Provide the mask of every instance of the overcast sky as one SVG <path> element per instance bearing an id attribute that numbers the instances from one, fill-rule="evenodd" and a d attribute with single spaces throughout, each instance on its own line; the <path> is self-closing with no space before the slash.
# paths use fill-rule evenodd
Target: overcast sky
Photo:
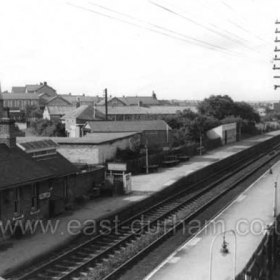
<path id="1" fill-rule="evenodd" d="M 60 93 L 101 95 L 104 88 L 108 88 L 109 93 L 116 96 L 129 95 L 151 95 L 154 89 L 160 99 L 201 99 L 213 94 L 227 94 L 236 100 L 279 100 L 280 90 L 273 90 L 273 61 L 275 42 L 275 20 L 280 17 L 280 0 L 274 0 L 91 0 L 0 0 L 0 78 L 2 89 L 10 91 L 11 87 L 46 81 Z"/>

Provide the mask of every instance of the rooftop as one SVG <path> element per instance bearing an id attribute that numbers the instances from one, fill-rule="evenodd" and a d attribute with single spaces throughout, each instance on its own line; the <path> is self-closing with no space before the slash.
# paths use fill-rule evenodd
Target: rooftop
<path id="1" fill-rule="evenodd" d="M 31 93 L 2 93 L 2 99 L 5 100 L 20 100 L 18 99 L 25 100 L 39 100 L 39 96 L 37 94 Z"/>
<path id="2" fill-rule="evenodd" d="M 39 137 L 41 136 L 35 137 L 36 136 L 28 137 L 19 137 L 18 136 L 17 141 L 20 145 L 24 145 L 24 143 L 32 142 L 36 141 L 45 140 L 51 140 L 56 143 L 59 144 L 83 144 L 98 145 L 109 142 L 113 142 L 117 140 L 127 138 L 135 135 L 139 133 L 137 132 L 125 132 L 123 133 L 90 133 L 83 137 L 72 138 L 68 137 Z"/>
<path id="3" fill-rule="evenodd" d="M 185 110 L 190 110 L 196 112 L 197 110 L 195 106 L 152 106 L 148 107 L 134 106 L 108 106 L 108 114 L 115 115 L 136 115 L 134 114 L 143 115 L 149 115 L 147 114 L 156 115 L 173 115 L 179 112 L 183 112 Z M 97 109 L 98 110 L 104 114 L 105 112 L 105 107 L 101 106 L 98 106 Z"/>
<path id="4" fill-rule="evenodd" d="M 52 115 L 64 115 L 75 110 L 77 108 L 74 106 L 46 106 L 46 110 L 48 110 L 49 114 Z"/>
<path id="5" fill-rule="evenodd" d="M 81 106 L 75 109 L 68 112 L 63 117 L 63 119 L 76 119 L 90 121 L 90 120 L 103 119 L 105 118 L 104 114 L 97 110 L 92 106 L 88 105 L 81 105 Z"/>
<path id="6" fill-rule="evenodd" d="M 158 105 L 160 104 L 158 100 L 155 98 L 151 96 L 123 96 L 125 97 L 120 97 L 118 98 L 126 104 L 129 105 L 138 105 L 140 101 L 143 105 Z"/>
<path id="7" fill-rule="evenodd" d="M 76 95 L 64 94 L 62 95 L 58 95 L 60 96 L 69 102 L 73 103 L 74 102 L 76 103 L 77 101 L 84 102 L 90 102 L 95 103 L 99 102 L 101 98 L 98 96 L 92 96 L 80 95 Z"/>
<path id="8" fill-rule="evenodd" d="M 171 129 L 165 121 L 161 120 L 153 120 L 149 121 L 89 121 L 85 127 L 91 130 L 91 132 L 105 132 L 109 133 L 114 132 L 132 132 L 153 131 L 164 130 L 164 131 L 168 129 L 171 130 Z"/>
<path id="9" fill-rule="evenodd" d="M 49 170 L 43 165 L 39 164 L 29 155 L 24 152 L 18 148 L 9 148 L 4 144 L 0 144 L 0 172 L 1 176 L 0 181 L 0 189 L 4 188 L 36 182 L 53 177 L 53 173 Z"/>

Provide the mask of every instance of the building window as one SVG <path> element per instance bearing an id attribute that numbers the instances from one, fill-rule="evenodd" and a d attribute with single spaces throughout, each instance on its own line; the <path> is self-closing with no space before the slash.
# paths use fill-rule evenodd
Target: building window
<path id="1" fill-rule="evenodd" d="M 32 185 L 32 208 L 33 210 L 37 210 L 39 206 L 39 188 L 37 184 L 33 184 L 35 185 Z"/>
<path id="2" fill-rule="evenodd" d="M 14 212 L 15 214 L 19 214 L 20 212 L 20 204 L 21 190 L 20 188 L 16 188 L 15 191 L 14 207 Z"/>

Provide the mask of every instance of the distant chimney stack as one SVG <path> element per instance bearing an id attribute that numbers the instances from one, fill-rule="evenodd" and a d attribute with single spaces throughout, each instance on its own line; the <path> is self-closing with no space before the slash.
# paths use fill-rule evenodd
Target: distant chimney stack
<path id="1" fill-rule="evenodd" d="M 47 85 L 47 82 L 45 80 L 43 84 L 46 85 Z"/>
<path id="2" fill-rule="evenodd" d="M 76 107 L 77 108 L 81 107 L 80 106 L 80 98 L 77 98 Z"/>

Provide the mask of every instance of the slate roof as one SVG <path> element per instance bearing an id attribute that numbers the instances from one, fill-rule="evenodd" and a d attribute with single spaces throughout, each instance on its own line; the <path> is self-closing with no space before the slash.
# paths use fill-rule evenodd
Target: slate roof
<path id="1" fill-rule="evenodd" d="M 153 131 L 165 130 L 167 129 L 171 130 L 171 129 L 165 121 L 161 120 L 150 120 L 148 121 L 89 121 L 86 126 L 86 128 L 90 129 L 92 133 L 95 132 L 132 132 Z"/>
<path id="2" fill-rule="evenodd" d="M 29 92 L 35 92 L 36 91 L 44 85 L 34 84 L 36 85 L 28 84 L 30 85 L 26 85 L 26 91 Z"/>
<path id="3" fill-rule="evenodd" d="M 74 106 L 47 106 L 46 109 L 46 111 L 47 109 L 50 115 L 55 115 L 62 116 L 66 114 L 75 110 L 77 108 Z"/>
<path id="4" fill-rule="evenodd" d="M 140 101 L 143 105 L 158 105 L 160 104 L 159 101 L 151 96 L 126 96 L 125 97 L 121 97 L 117 98 L 119 99 L 123 102 L 129 106 L 134 105 L 138 105 Z"/>
<path id="5" fill-rule="evenodd" d="M 54 96 L 48 99 L 46 104 L 47 104 L 57 99 L 60 99 L 70 106 L 72 105 L 72 103 L 63 97 L 59 95 L 55 95 L 57 96 Z M 63 106 L 65 105 L 60 105 Z M 67 106 L 66 104 L 65 106 Z"/>
<path id="6" fill-rule="evenodd" d="M 40 181 L 53 177 L 53 173 L 43 165 L 39 164 L 27 154 L 18 148 L 9 148 L 4 144 L 0 144 L 0 189 L 17 186 Z"/>
<path id="7" fill-rule="evenodd" d="M 48 154 L 38 157 L 34 157 L 33 159 L 48 170 L 55 176 L 66 176 L 71 174 L 75 174 L 78 170 L 70 161 L 65 158 L 58 152 Z M 26 153 L 31 152 L 41 151 L 56 150 L 58 146 L 56 142 L 49 138 L 43 139 L 38 138 L 34 137 L 35 138 L 29 141 L 23 141 L 21 144 L 19 140 L 17 145 L 23 149 Z M 19 136 L 18 139 L 22 139 Z M 26 137 L 21 137 L 24 138 Z M 24 139 L 27 140 L 29 139 Z"/>
<path id="8" fill-rule="evenodd" d="M 93 96 L 79 95 L 59 95 L 69 102 L 73 104 L 74 104 L 79 101 L 82 102 L 95 103 L 99 102 L 101 98 L 97 96 Z"/>
<path id="9" fill-rule="evenodd" d="M 35 160 L 46 167 L 49 170 L 56 176 L 67 176 L 79 172 L 79 169 L 68 160 L 59 153 L 55 153 L 57 154 L 50 155 L 43 157 L 36 158 Z"/>
<path id="10" fill-rule="evenodd" d="M 26 87 L 21 87 L 23 86 L 15 87 L 17 86 L 13 87 L 12 88 L 11 92 L 14 93 L 25 93 L 26 89 Z"/>
<path id="11" fill-rule="evenodd" d="M 86 105 L 81 105 L 81 106 L 71 111 L 70 111 L 63 116 L 62 119 L 66 120 L 67 119 L 76 119 L 88 121 L 93 120 L 103 119 L 105 118 L 104 114 L 97 110 L 92 106 Z"/>
<path id="12" fill-rule="evenodd" d="M 119 98 L 117 97 L 109 97 L 107 101 L 109 102 L 113 100 L 116 100 L 122 103 L 124 104 L 122 105 L 127 105 L 127 103 L 126 103 Z M 105 104 L 105 98 L 103 99 L 96 104 L 99 106 L 104 106 Z"/>
<path id="13" fill-rule="evenodd" d="M 170 114 L 171 115 L 175 114 L 180 111 L 182 112 L 185 110 L 189 109 L 195 112 L 198 110 L 193 106 L 153 106 L 149 107 L 133 106 L 108 106 L 108 115 L 146 115 L 150 114 L 153 115 L 166 115 Z M 105 107 L 101 106 L 98 106 L 97 109 L 98 110 L 104 114 L 105 114 Z"/>
<path id="14" fill-rule="evenodd" d="M 42 136 L 34 137 L 36 136 L 18 137 L 16 142 L 22 146 L 25 143 L 33 142 L 35 141 L 50 140 L 60 145 L 61 144 L 85 144 L 98 145 L 109 142 L 113 142 L 119 139 L 122 139 L 130 137 L 139 133 L 140 132 L 123 132 L 109 133 L 105 132 L 107 133 L 88 133 L 86 136 L 82 137 L 70 138 L 72 137 L 40 137 Z"/>
<path id="15" fill-rule="evenodd" d="M 30 99 L 35 100 L 39 100 L 39 96 L 37 94 L 33 93 L 2 93 L 2 99 L 5 100 L 32 100 Z"/>

